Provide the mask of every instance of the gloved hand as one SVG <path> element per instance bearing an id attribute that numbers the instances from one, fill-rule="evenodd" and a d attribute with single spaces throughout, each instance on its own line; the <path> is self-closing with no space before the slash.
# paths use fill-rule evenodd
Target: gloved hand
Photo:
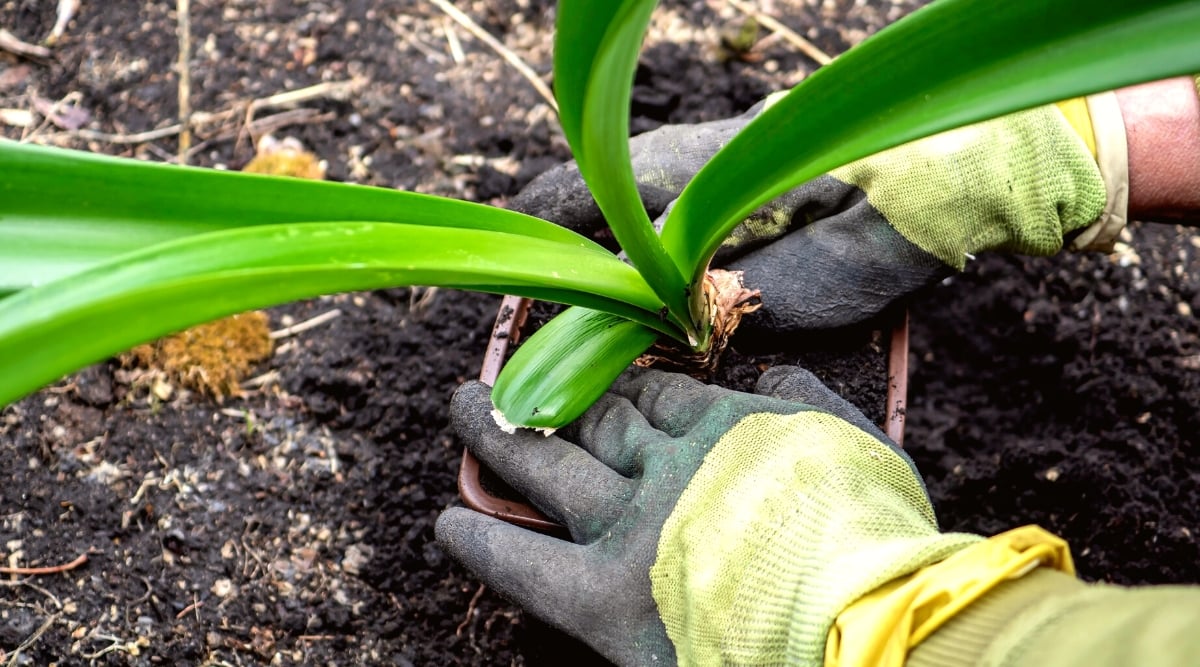
<path id="1" fill-rule="evenodd" d="M 526 430 L 507 435 L 493 422 L 488 387 L 475 381 L 462 386 L 452 402 L 452 420 L 469 450 L 570 532 L 571 542 L 510 525 L 461 507 L 448 510 L 437 520 L 437 539 L 444 549 L 493 588 L 543 620 L 579 638 L 618 664 L 820 664 L 832 622 L 851 602 L 884 583 L 942 559 L 979 540 L 977 536 L 939 533 L 924 487 L 910 459 L 851 406 L 802 369 L 778 367 L 763 374 L 755 396 L 702 384 L 686 376 L 639 369 L 628 371 L 583 417 L 549 438 Z"/>
<path id="2" fill-rule="evenodd" d="M 840 326 L 868 319 L 901 297 L 963 269 L 976 252 L 995 250 L 1045 256 L 1060 251 L 1066 235 L 1092 225 L 1078 245 L 1103 248 L 1123 226 L 1127 186 L 1123 122 L 1114 100 L 1099 96 L 1026 111 L 920 140 L 847 165 L 799 187 L 764 207 L 735 229 L 713 264 L 745 271 L 746 285 L 763 291 L 763 310 L 743 322 L 738 339 L 770 345 L 796 331 Z M 640 191 L 651 217 L 659 216 L 697 170 L 764 107 L 762 102 L 738 118 L 694 125 L 667 126 L 631 139 L 631 154 Z M 543 173 L 512 200 L 512 207 L 603 241 L 604 223 L 573 162 Z M 1096 155 L 1106 167 L 1103 178 Z"/>

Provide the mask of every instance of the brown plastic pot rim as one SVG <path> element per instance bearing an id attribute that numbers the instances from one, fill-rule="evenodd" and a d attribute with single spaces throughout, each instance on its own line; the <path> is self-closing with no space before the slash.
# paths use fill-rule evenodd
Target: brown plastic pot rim
<path id="1" fill-rule="evenodd" d="M 467 507 L 510 523 L 547 532 L 560 532 L 563 528 L 528 504 L 495 496 L 482 487 L 480 462 L 468 451 L 464 450 L 458 481 L 460 494 Z M 892 330 L 888 361 L 888 377 L 885 421 L 880 427 L 898 446 L 903 446 L 908 374 L 908 314 L 905 310 L 899 317 Z M 481 369 L 480 380 L 489 386 L 493 384 L 504 363 L 509 345 L 517 343 L 530 308 L 531 300 L 507 295 L 502 302 L 490 338 Z"/>

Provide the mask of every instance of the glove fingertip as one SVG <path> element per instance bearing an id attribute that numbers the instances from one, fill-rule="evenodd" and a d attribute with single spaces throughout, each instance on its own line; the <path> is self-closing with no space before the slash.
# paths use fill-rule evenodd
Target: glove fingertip
<path id="1" fill-rule="evenodd" d="M 460 386 L 452 396 L 450 410 L 452 420 L 456 425 L 472 420 L 480 413 L 489 414 L 492 408 L 491 389 L 488 385 L 476 380 L 471 380 Z"/>
<path id="2" fill-rule="evenodd" d="M 442 512 L 438 517 L 435 523 L 435 538 L 439 545 L 458 561 L 463 561 L 461 554 L 467 551 L 467 544 L 478 532 L 481 520 L 489 519 L 484 515 L 464 507 L 451 507 Z"/>
<path id="3" fill-rule="evenodd" d="M 820 406 L 823 400 L 835 395 L 809 371 L 798 366 L 781 365 L 769 368 L 759 378 L 754 388 L 755 393 L 789 401 L 811 404 Z"/>

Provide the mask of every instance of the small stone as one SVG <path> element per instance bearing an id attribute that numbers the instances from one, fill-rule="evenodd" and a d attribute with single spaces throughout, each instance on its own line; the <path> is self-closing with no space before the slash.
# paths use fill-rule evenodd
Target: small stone
<path id="1" fill-rule="evenodd" d="M 94 365 L 86 368 L 76 375 L 76 390 L 80 400 L 89 405 L 96 407 L 108 406 L 113 400 L 112 376 L 104 365 Z"/>
<path id="2" fill-rule="evenodd" d="M 223 599 L 229 597 L 233 591 L 233 585 L 231 580 L 227 578 L 223 578 L 215 581 L 210 590 L 216 596 Z"/>
<path id="3" fill-rule="evenodd" d="M 362 569 L 370 560 L 373 554 L 373 548 L 368 545 L 360 544 L 352 544 L 347 549 L 341 565 L 343 570 L 350 574 L 356 575 L 361 574 Z"/>

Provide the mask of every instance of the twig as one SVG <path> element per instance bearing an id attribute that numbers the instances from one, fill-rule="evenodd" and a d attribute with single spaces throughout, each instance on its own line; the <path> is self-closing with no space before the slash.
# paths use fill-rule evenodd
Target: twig
<path id="1" fill-rule="evenodd" d="M 251 144 L 257 144 L 258 138 L 254 133 L 254 116 L 258 111 L 269 107 L 290 106 L 313 99 L 328 97 L 336 99 L 352 93 L 363 84 L 359 78 L 348 81 L 332 82 L 323 82 L 315 85 L 292 91 L 287 91 L 264 98 L 253 100 L 247 105 L 244 117 L 242 129 L 238 131 L 238 142 L 235 146 L 235 150 L 240 147 L 243 133 L 250 134 Z"/>
<path id="2" fill-rule="evenodd" d="M 318 635 L 301 635 L 297 637 L 297 641 L 303 641 L 307 642 L 314 641 L 319 641 L 336 640 L 342 637 L 338 635 L 328 634 L 322 634 Z"/>
<path id="3" fill-rule="evenodd" d="M 44 588 L 25 580 L 18 580 L 14 581 L 0 581 L 0 585 L 11 586 L 22 586 L 31 588 L 45 596 L 55 604 L 57 610 L 49 616 L 37 630 L 27 638 L 8 656 L 7 667 L 13 667 L 20 662 L 19 658 L 22 652 L 32 646 L 63 614 L 64 605 L 57 597 Z"/>
<path id="4" fill-rule="evenodd" d="M 55 612 L 49 616 L 43 624 L 30 636 L 21 643 L 13 652 L 9 658 L 7 665 L 9 667 L 13 667 L 19 663 L 19 657 L 22 652 L 32 646 L 61 616 L 63 612 Z"/>
<path id="5" fill-rule="evenodd" d="M 177 64 L 179 79 L 178 89 L 179 123 L 181 127 L 178 144 L 178 160 L 181 165 L 186 165 L 191 145 L 190 68 L 191 37 L 190 20 L 190 0 L 177 0 L 178 59 Z"/>
<path id="6" fill-rule="evenodd" d="M 321 325 L 342 315 L 341 309 L 334 309 L 299 323 L 286 327 L 282 329 L 270 332 L 269 336 L 271 340 L 276 340 L 298 334 Z"/>
<path id="7" fill-rule="evenodd" d="M 462 631 L 474 619 L 476 612 L 476 606 L 479 600 L 486 589 L 485 585 L 481 584 L 469 602 L 464 620 L 456 627 L 455 637 L 461 636 Z"/>
<path id="8" fill-rule="evenodd" d="M 88 561 L 88 555 L 85 553 L 68 563 L 55 566 L 41 567 L 18 567 L 0 566 L 0 574 L 13 575 L 44 575 L 65 572 L 76 568 L 82 565 Z"/>
<path id="9" fill-rule="evenodd" d="M 533 70 L 518 56 L 477 24 L 468 16 L 445 0 L 429 0 L 473 35 L 495 51 L 533 85 L 536 90 L 557 113 L 558 108 L 553 94 L 549 88 Z"/>
<path id="10" fill-rule="evenodd" d="M 250 132 L 255 135 L 268 134 L 287 125 L 320 123 L 335 119 L 337 114 L 333 112 L 322 113 L 316 109 L 301 108 L 281 112 L 254 120 L 249 126 Z"/>
<path id="11" fill-rule="evenodd" d="M 461 64 L 465 59 L 465 55 L 462 49 L 461 43 L 458 38 L 450 19 L 447 17 L 444 22 L 442 27 L 446 38 L 451 56 L 456 64 Z"/>
<path id="12" fill-rule="evenodd" d="M 431 306 L 439 290 L 437 286 L 423 287 L 414 286 L 410 291 L 409 306 L 410 311 L 419 316 L 423 315 L 426 310 Z"/>
<path id="13" fill-rule="evenodd" d="M 244 381 L 239 385 L 243 389 L 254 389 L 277 382 L 281 377 L 279 371 L 272 370 Z"/>
<path id="14" fill-rule="evenodd" d="M 49 36 L 45 39 L 45 43 L 53 46 L 62 37 L 68 24 L 80 6 L 80 0 L 59 0 L 57 7 L 57 12 L 56 21 Z"/>
<path id="15" fill-rule="evenodd" d="M 275 94 L 267 97 L 254 100 L 250 103 L 250 108 L 256 110 L 271 107 L 292 105 L 318 98 L 330 97 L 337 99 L 353 93 L 363 83 L 359 78 L 345 81 L 324 82 L 303 88 Z"/>
<path id="16" fill-rule="evenodd" d="M 144 576 L 138 576 L 146 588 L 146 592 L 140 597 L 129 602 L 127 606 L 132 607 L 137 605 L 149 599 L 153 593 L 153 587 L 148 578 Z"/>
<path id="17" fill-rule="evenodd" d="M 30 588 L 38 592 L 50 600 L 54 603 L 58 611 L 62 611 L 64 607 L 62 601 L 58 599 L 55 595 L 43 587 L 37 585 L 26 579 L 18 580 L 0 580 L 0 586 L 9 587 L 25 587 Z"/>
<path id="18" fill-rule="evenodd" d="M 742 12 L 751 16 L 768 29 L 780 35 L 807 56 L 821 65 L 827 65 L 833 60 L 830 56 L 806 39 L 771 16 L 745 4 L 739 0 L 727 0 L 730 5 Z"/>
<path id="19" fill-rule="evenodd" d="M 282 112 L 254 120 L 249 125 L 219 130 L 215 135 L 193 146 L 189 155 L 195 155 L 215 143 L 239 137 L 246 131 L 253 138 L 271 133 L 278 129 L 291 125 L 314 124 L 326 122 L 337 117 L 336 112 L 320 113 L 317 109 L 301 108 Z"/>
<path id="20" fill-rule="evenodd" d="M 19 56 L 42 59 L 51 59 L 52 52 L 47 48 L 35 45 L 22 41 L 10 32 L 4 29 L 0 28 L 0 49 Z"/>
<path id="21" fill-rule="evenodd" d="M 35 120 L 32 112 L 26 109 L 8 108 L 0 108 L 0 122 L 9 126 L 27 128 L 34 124 Z"/>
<path id="22" fill-rule="evenodd" d="M 95 660 L 105 655 L 119 651 L 130 653 L 138 647 L 138 641 L 126 642 L 119 638 L 114 636 L 102 634 L 94 634 L 89 638 L 93 640 L 109 641 L 109 645 L 95 652 L 81 655 L 84 659 L 91 660 Z"/>
<path id="23" fill-rule="evenodd" d="M 393 18 L 385 18 L 384 22 L 402 42 L 422 52 L 430 62 L 441 64 L 446 61 L 445 56 L 420 40 L 417 36 L 406 29 L 398 21 Z"/>
<path id="24" fill-rule="evenodd" d="M 241 419 L 245 421 L 249 421 L 253 419 L 252 414 L 248 411 L 244 409 L 234 408 L 222 408 L 218 411 L 224 415 L 236 419 Z"/>
<path id="25" fill-rule="evenodd" d="M 193 603 L 185 607 L 176 615 L 175 619 L 181 619 L 189 613 L 196 610 L 197 620 L 199 620 L 199 617 L 198 609 L 204 605 L 203 601 L 196 600 L 194 595 Z"/>
<path id="26" fill-rule="evenodd" d="M 183 125 L 175 124 L 167 127 L 130 134 L 114 134 L 86 129 L 79 129 L 68 133 L 85 140 L 116 144 L 136 144 L 148 142 L 176 135 L 182 131 Z"/>
<path id="27" fill-rule="evenodd" d="M 359 86 L 362 81 L 356 79 L 350 81 L 328 82 L 301 89 L 279 93 L 268 97 L 239 103 L 233 107 L 217 113 L 194 112 L 190 114 L 189 125 L 214 125 L 234 122 L 234 127 L 227 129 L 219 129 L 214 136 L 191 147 L 188 153 L 189 157 L 215 142 L 233 138 L 248 130 L 252 135 L 268 133 L 286 125 L 321 123 L 336 117 L 333 113 L 322 113 L 314 109 L 295 109 L 254 120 L 253 113 L 269 107 L 290 105 L 321 97 L 337 97 L 351 92 Z M 181 134 L 186 127 L 182 122 L 168 126 L 136 133 L 109 133 L 88 129 L 79 129 L 48 135 L 41 139 L 47 140 L 73 138 L 112 144 L 143 144 Z M 247 110 L 252 122 L 238 126 L 237 119 L 246 117 Z"/>

